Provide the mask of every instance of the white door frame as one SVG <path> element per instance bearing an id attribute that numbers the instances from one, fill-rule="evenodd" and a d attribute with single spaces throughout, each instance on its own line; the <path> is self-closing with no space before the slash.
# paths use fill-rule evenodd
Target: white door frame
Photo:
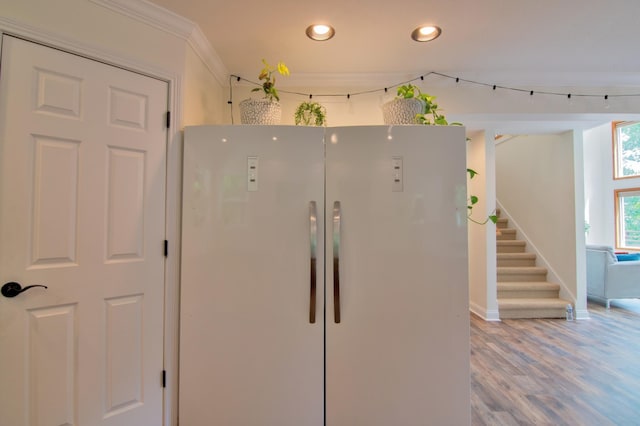
<path id="1" fill-rule="evenodd" d="M 181 87 L 182 75 L 170 72 L 147 63 L 135 61 L 104 50 L 98 47 L 88 45 L 0 17 L 0 36 L 11 35 L 101 62 L 167 82 L 169 88 L 167 108 L 171 113 L 166 150 L 167 154 L 165 218 L 166 222 L 165 231 L 169 246 L 168 256 L 165 263 L 164 351 L 164 365 L 166 372 L 166 386 L 164 394 L 164 410 L 163 417 L 164 425 L 177 425 L 178 376 L 179 301 L 180 229 L 180 197 L 182 166 L 181 162 L 182 138 L 179 127 L 182 115 L 182 92 Z"/>

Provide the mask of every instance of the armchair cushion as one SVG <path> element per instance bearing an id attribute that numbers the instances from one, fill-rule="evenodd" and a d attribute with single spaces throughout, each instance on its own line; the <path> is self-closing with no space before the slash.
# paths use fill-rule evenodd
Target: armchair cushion
<path id="1" fill-rule="evenodd" d="M 624 253 L 622 254 L 616 254 L 617 260 L 620 261 L 629 261 L 640 260 L 640 253 Z"/>

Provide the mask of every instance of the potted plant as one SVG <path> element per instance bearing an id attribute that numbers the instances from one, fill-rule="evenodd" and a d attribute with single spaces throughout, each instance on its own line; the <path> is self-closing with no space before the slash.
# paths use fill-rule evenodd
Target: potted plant
<path id="1" fill-rule="evenodd" d="M 326 123 L 326 108 L 317 102 L 306 101 L 308 102 L 302 102 L 297 108 L 294 115 L 296 126 L 301 124 L 307 126 L 313 125 L 318 126 L 324 126 Z"/>
<path id="2" fill-rule="evenodd" d="M 263 59 L 263 68 L 258 76 L 259 80 L 262 80 L 261 87 L 254 88 L 252 92 L 262 91 L 265 95 L 260 99 L 246 99 L 240 102 L 240 119 L 242 124 L 279 124 L 281 117 L 281 107 L 279 103 L 279 96 L 275 86 L 276 78 L 276 73 L 285 76 L 290 75 L 289 68 L 282 62 L 278 62 L 276 66 L 272 66 Z"/>
<path id="3" fill-rule="evenodd" d="M 396 98 L 388 102 L 383 105 L 383 113 L 384 123 L 389 125 L 406 124 L 445 125 L 449 125 L 444 115 L 440 114 L 438 106 L 435 102 L 435 97 L 421 92 L 418 86 L 410 84 L 398 86 Z M 455 124 L 459 125 L 459 123 L 450 123 Z"/>

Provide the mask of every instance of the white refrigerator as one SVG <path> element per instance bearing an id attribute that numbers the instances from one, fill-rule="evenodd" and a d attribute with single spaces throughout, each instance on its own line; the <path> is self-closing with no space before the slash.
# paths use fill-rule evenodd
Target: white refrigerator
<path id="1" fill-rule="evenodd" d="M 184 152 L 179 410 L 180 426 L 397 426 L 464 425 L 470 423 L 469 332 L 466 201 L 466 147 L 463 127 L 397 126 L 363 126 L 328 128 L 281 126 L 198 126 L 185 128 Z"/>

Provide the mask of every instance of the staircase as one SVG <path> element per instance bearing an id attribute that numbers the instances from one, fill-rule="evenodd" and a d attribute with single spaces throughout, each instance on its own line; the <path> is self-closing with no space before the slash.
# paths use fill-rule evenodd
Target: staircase
<path id="1" fill-rule="evenodd" d="M 547 282 L 547 269 L 536 265 L 536 254 L 526 252 L 526 241 L 516 240 L 516 230 L 508 227 L 508 219 L 499 217 L 497 224 L 497 293 L 500 319 L 530 318 L 564 318 L 566 314 L 566 306 L 570 302 L 559 298 L 560 285 Z"/>

